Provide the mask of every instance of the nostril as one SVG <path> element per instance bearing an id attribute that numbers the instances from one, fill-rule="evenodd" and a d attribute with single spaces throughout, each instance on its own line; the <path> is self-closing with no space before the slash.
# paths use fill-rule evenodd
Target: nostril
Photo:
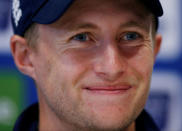
<path id="1" fill-rule="evenodd" d="M 120 51 L 117 46 L 111 43 L 109 43 L 105 45 L 104 49 L 99 55 L 94 62 L 94 70 L 97 76 L 98 76 L 103 79 L 106 79 L 111 81 L 115 80 L 122 75 L 125 71 L 127 67 L 127 62 L 125 58 Z"/>
<path id="2" fill-rule="evenodd" d="M 116 81 L 124 74 L 124 71 L 118 71 L 108 70 L 110 69 L 106 70 L 108 69 L 100 71 L 95 72 L 97 76 L 98 77 L 103 80 L 108 81 L 113 81 L 111 82 Z"/>

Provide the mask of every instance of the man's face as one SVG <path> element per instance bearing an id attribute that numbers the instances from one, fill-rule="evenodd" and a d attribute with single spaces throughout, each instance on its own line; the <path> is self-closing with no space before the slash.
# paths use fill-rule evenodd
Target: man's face
<path id="1" fill-rule="evenodd" d="M 143 108 L 148 95 L 150 80 L 154 62 L 156 48 L 158 48 L 158 44 L 154 44 L 155 41 L 152 32 L 152 18 L 141 5 L 132 0 L 126 1 L 121 1 L 117 0 L 113 1 L 109 0 L 79 0 L 74 2 L 72 6 L 67 11 L 58 21 L 50 25 L 38 25 L 39 29 L 39 37 L 37 43 L 37 50 L 34 52 L 32 57 L 34 69 L 34 73 L 33 78 L 35 79 L 38 89 L 40 104 L 47 108 L 48 112 L 45 116 L 57 117 L 60 122 L 73 127 L 73 128 L 99 130 L 125 129 L 135 120 Z M 46 110 L 40 107 L 40 110 Z"/>

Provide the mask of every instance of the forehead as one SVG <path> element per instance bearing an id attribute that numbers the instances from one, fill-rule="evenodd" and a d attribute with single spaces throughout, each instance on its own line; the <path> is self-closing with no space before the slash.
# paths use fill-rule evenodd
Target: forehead
<path id="1" fill-rule="evenodd" d="M 75 21 L 78 19 L 91 16 L 96 17 L 103 14 L 107 15 L 107 13 L 109 18 L 112 14 L 113 15 L 127 16 L 127 14 L 129 11 L 131 15 L 132 13 L 134 18 L 143 19 L 153 15 L 145 8 L 145 6 L 137 0 L 75 0 L 71 6 L 64 14 L 59 20 L 54 23 L 55 24 L 61 21 L 62 24 L 64 25 L 68 23 L 68 21 L 74 22 L 73 21 L 73 20 Z M 101 17 L 102 19 L 102 16 Z"/>
<path id="2" fill-rule="evenodd" d="M 145 34 L 150 35 L 151 31 L 155 35 L 154 23 L 153 21 L 152 14 L 140 3 L 136 0 L 75 0 L 68 10 L 55 22 L 51 24 L 46 25 L 38 24 L 39 40 L 46 41 L 56 41 L 56 42 L 60 41 L 65 40 L 78 33 L 85 32 L 91 32 L 95 34 L 100 38 L 106 37 L 108 38 L 115 37 L 122 32 L 127 31 L 138 31 L 145 32 Z"/>
<path id="3" fill-rule="evenodd" d="M 80 9 L 84 10 L 93 9 L 93 7 L 95 7 L 94 9 L 96 10 L 101 8 L 99 7 L 104 7 L 108 5 L 110 5 L 110 7 L 114 7 L 116 9 L 121 9 L 125 8 L 130 9 L 134 9 L 138 10 L 140 7 L 140 9 L 144 8 L 144 6 L 142 2 L 140 1 L 142 0 L 75 0 L 72 5 L 71 7 L 72 9 L 74 8 L 76 10 L 80 10 Z M 98 6 L 95 6 L 96 5 Z"/>
<path id="4" fill-rule="evenodd" d="M 125 25 L 129 26 L 132 25 L 140 27 L 144 29 L 148 32 L 150 29 L 151 25 L 153 25 L 153 20 L 152 13 L 151 13 L 147 10 L 143 4 L 142 4 L 137 0 L 75 0 L 72 5 L 68 8 L 64 15 L 60 17 L 57 21 L 51 24 L 47 25 L 39 25 L 40 34 L 44 33 L 47 29 L 52 32 L 57 32 L 54 34 L 60 33 L 66 31 L 64 30 L 77 31 L 74 29 L 78 29 L 79 26 L 88 25 L 94 25 L 97 29 L 101 29 L 109 26 L 116 27 L 115 29 L 119 27 L 124 27 Z"/>
<path id="5" fill-rule="evenodd" d="M 92 10 L 99 11 L 103 9 L 107 9 L 114 10 L 120 12 L 118 11 L 129 10 L 137 12 L 135 13 L 145 14 L 149 13 L 148 11 L 142 3 L 138 0 L 75 0 L 75 1 L 72 5 L 70 9 L 71 10 L 75 12 L 80 11 L 87 11 Z"/>

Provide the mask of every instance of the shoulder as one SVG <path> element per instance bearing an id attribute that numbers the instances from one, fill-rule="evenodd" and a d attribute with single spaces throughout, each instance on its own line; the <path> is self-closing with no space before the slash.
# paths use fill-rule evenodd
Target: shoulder
<path id="1" fill-rule="evenodd" d="M 38 107 L 38 103 L 34 104 L 27 108 L 18 118 L 15 124 L 13 131 L 37 131 L 38 127 L 38 118 L 39 114 Z"/>
<path id="2" fill-rule="evenodd" d="M 147 113 L 144 109 L 136 120 L 136 131 L 160 131 L 156 124 L 152 118 L 149 114 L 150 113 Z"/>

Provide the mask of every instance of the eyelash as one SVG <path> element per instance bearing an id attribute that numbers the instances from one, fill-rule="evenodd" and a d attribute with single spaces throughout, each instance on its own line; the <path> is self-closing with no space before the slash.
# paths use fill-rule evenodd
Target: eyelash
<path id="1" fill-rule="evenodd" d="M 122 34 L 122 36 L 120 37 L 120 39 L 119 39 L 120 41 L 128 41 L 129 42 L 129 41 L 135 41 L 142 38 L 142 35 L 136 32 L 127 32 Z M 131 36 L 132 37 L 127 39 L 127 38 L 124 37 L 127 37 L 127 35 L 133 35 L 133 36 Z M 134 36 L 135 35 L 135 36 Z"/>
<path id="2" fill-rule="evenodd" d="M 121 37 L 119 38 L 119 42 L 133 42 L 139 40 L 143 38 L 143 35 L 139 34 L 141 33 L 133 32 L 124 32 L 126 33 L 122 33 Z M 84 33 L 79 33 L 75 35 L 72 37 L 71 36 L 71 40 L 77 41 L 80 42 L 84 42 L 93 41 L 94 40 L 89 32 L 82 32 Z M 131 37 L 127 37 L 127 35 L 131 35 Z"/>
<path id="3" fill-rule="evenodd" d="M 81 42 L 85 42 L 91 40 L 90 34 L 88 32 L 85 32 L 77 34 L 72 37 L 71 36 L 71 40 L 75 40 Z M 80 40 L 83 38 L 84 39 L 85 37 L 85 40 Z"/>

